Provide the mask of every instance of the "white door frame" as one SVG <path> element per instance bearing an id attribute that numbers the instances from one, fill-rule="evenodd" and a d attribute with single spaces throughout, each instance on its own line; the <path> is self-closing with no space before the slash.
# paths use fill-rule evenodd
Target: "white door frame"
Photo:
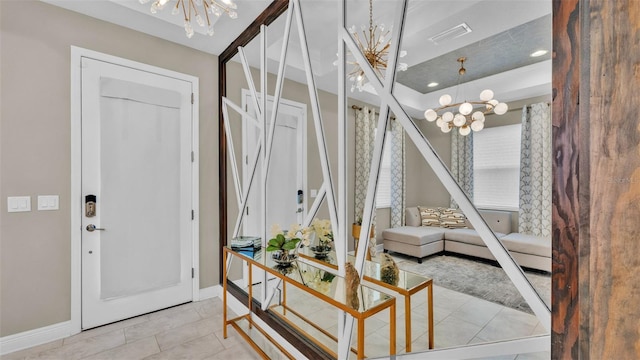
<path id="1" fill-rule="evenodd" d="M 307 161 L 307 105 L 296 101 L 281 98 L 278 112 L 286 112 L 290 115 L 299 116 L 300 123 L 297 129 L 297 135 L 301 140 L 298 144 L 298 152 L 301 156 L 302 160 L 300 166 L 297 180 L 301 185 L 301 190 L 303 190 L 303 195 L 302 212 L 298 214 L 299 223 L 302 223 L 306 217 L 307 211 Z M 243 116 L 242 123 L 242 157 L 254 155 L 249 154 L 246 147 L 248 143 L 247 134 L 247 126 L 252 126 L 247 124 L 248 119 Z M 242 88 L 242 96 L 241 101 L 242 109 L 246 112 L 252 96 L 250 90 Z M 274 100 L 273 96 L 267 95 L 268 110 L 271 110 Z M 243 174 L 246 174 L 250 167 L 246 160 L 242 161 Z M 243 188 L 248 185 L 243 177 L 242 184 Z M 294 108 L 298 114 L 293 114 L 289 109 Z M 281 224 L 288 227 L 291 224 Z"/>
<path id="2" fill-rule="evenodd" d="M 71 335 L 82 331 L 81 284 L 81 250 L 82 228 L 81 223 L 83 212 L 81 181 L 82 170 L 81 143 L 82 138 L 81 127 L 81 58 L 89 58 L 149 72 L 186 81 L 193 83 L 192 130 L 192 144 L 193 158 L 191 175 L 192 179 L 192 202 L 194 217 L 191 225 L 192 241 L 192 263 L 195 270 L 192 281 L 193 301 L 198 301 L 200 297 L 199 276 L 199 79 L 196 77 L 94 51 L 78 47 L 71 46 L 71 106 L 70 110 L 71 128 L 71 255 Z"/>
<path id="3" fill-rule="evenodd" d="M 300 140 L 297 145 L 297 151 L 301 159 L 297 181 L 301 184 L 300 188 L 303 192 L 303 203 L 297 206 L 303 210 L 297 216 L 298 223 L 302 224 L 307 215 L 308 184 L 307 183 L 307 105 L 302 103 L 287 99 L 280 98 L 279 103 L 278 112 L 287 114 L 297 116 L 299 120 L 299 125 L 297 128 L 297 136 Z M 247 145 L 249 143 L 247 127 L 252 125 L 247 122 L 250 120 L 243 116 L 242 121 L 242 173 L 247 174 L 251 166 L 247 160 L 251 158 L 254 154 L 248 154 Z M 247 108 L 251 101 L 252 95 L 250 90 L 243 88 L 241 91 L 241 102 L 242 110 L 248 112 Z M 248 286 L 248 267 L 246 262 L 243 262 L 243 271 L 242 284 L 244 287 Z M 274 97 L 268 94 L 267 99 L 267 111 L 271 110 L 273 106 Z M 248 182 L 243 176 L 242 183 L 243 189 L 248 186 Z M 246 233 L 246 216 L 243 222 L 243 233 Z M 254 279 L 263 279 L 263 277 L 254 275 Z M 260 273 L 254 266 L 253 273 Z M 291 224 L 280 224 L 286 227 Z M 256 182 L 253 189 L 258 188 Z M 273 275 L 269 275 L 269 279 L 274 278 Z M 268 131 L 266 126 L 262 131 Z M 259 92 L 257 96 L 262 96 Z M 271 225 L 267 224 L 267 228 Z M 249 206 L 247 200 L 247 207 Z"/>

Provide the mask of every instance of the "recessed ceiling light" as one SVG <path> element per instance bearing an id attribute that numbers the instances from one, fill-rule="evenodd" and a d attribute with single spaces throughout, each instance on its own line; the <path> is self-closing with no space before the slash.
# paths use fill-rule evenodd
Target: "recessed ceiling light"
<path id="1" fill-rule="evenodd" d="M 537 57 L 542 56 L 548 53 L 548 51 L 546 50 L 538 50 L 530 54 L 531 57 Z"/>
<path id="2" fill-rule="evenodd" d="M 436 82 L 432 82 L 426 85 L 429 87 L 435 87 L 439 85 L 440 84 Z"/>

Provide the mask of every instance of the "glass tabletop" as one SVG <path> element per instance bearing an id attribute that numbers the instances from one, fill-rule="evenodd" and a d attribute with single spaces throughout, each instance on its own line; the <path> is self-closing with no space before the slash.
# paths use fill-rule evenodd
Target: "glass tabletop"
<path id="1" fill-rule="evenodd" d="M 363 270 L 364 274 L 362 275 L 373 281 L 388 284 L 398 288 L 403 289 L 408 291 L 425 283 L 432 280 L 430 277 L 405 271 L 399 269 L 396 284 L 386 281 L 385 272 L 382 268 L 382 265 L 378 262 L 366 260 Z M 337 268 L 337 264 L 335 251 L 333 250 L 327 254 L 318 257 L 309 247 L 300 248 L 300 253 L 305 255 L 308 258 L 320 263 L 325 263 L 330 266 Z M 355 263 L 355 256 L 351 255 L 347 256 L 348 261 Z"/>
<path id="2" fill-rule="evenodd" d="M 328 271 L 324 270 L 298 258 L 292 261 L 290 265 L 279 264 L 274 258 L 274 252 L 265 252 L 263 248 L 251 250 L 244 249 L 240 251 L 227 246 L 227 250 L 234 255 L 250 260 L 266 270 L 280 277 L 285 277 L 309 289 L 311 293 L 315 293 L 327 297 L 329 301 L 334 301 L 358 312 L 363 313 L 382 305 L 390 300 L 395 298 L 365 285 L 359 285 L 351 290 L 348 286 L 346 279 Z"/>

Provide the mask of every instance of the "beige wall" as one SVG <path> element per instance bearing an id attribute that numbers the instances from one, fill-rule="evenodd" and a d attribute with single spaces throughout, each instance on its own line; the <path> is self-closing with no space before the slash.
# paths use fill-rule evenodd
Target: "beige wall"
<path id="1" fill-rule="evenodd" d="M 218 58 L 214 56 L 36 1 L 0 1 L 1 90 L 0 131 L 0 223 L 1 280 L 0 289 L 0 337 L 70 320 L 70 157 L 70 45 L 77 46 L 200 77 L 200 288 L 218 284 L 218 243 L 217 110 Z M 56 194 L 60 196 L 60 211 L 7 213 L 6 196 L 31 195 L 33 208 L 37 195 Z"/>

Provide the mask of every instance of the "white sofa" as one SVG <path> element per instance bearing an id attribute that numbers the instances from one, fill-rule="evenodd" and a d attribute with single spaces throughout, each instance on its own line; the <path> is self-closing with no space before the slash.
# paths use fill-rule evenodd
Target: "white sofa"
<path id="1" fill-rule="evenodd" d="M 469 221 L 465 221 L 468 228 L 451 229 L 431 226 L 421 226 L 421 220 L 418 207 L 410 207 L 405 209 L 405 227 L 385 229 L 382 234 L 384 250 L 396 252 L 415 257 L 421 262 L 424 257 L 444 251 L 493 260 L 495 259 Z M 511 213 L 504 211 L 480 210 L 481 215 L 502 243 L 510 252 L 512 256 L 521 266 L 544 271 L 551 272 L 551 240 L 512 232 L 511 225 Z"/>

